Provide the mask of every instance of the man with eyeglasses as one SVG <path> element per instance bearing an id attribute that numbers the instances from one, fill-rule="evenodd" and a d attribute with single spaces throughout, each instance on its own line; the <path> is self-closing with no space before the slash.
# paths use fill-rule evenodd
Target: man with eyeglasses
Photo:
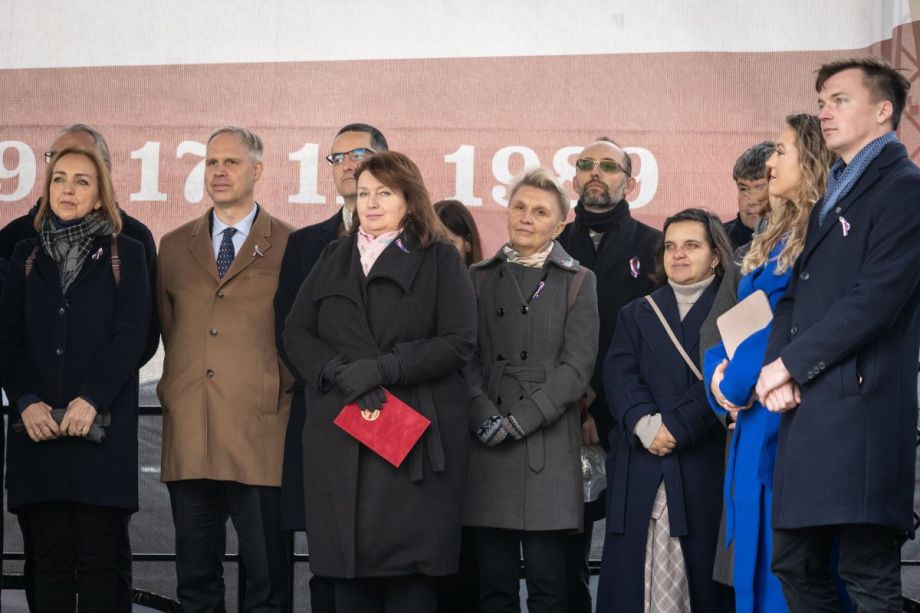
<path id="1" fill-rule="evenodd" d="M 766 162 L 775 149 L 775 143 L 768 141 L 764 141 L 747 149 L 737 160 L 733 168 L 733 176 L 737 189 L 738 214 L 734 220 L 723 224 L 734 249 L 751 242 L 757 224 L 769 210 L 769 194 L 767 189 Z"/>
<path id="2" fill-rule="evenodd" d="M 613 334 L 618 312 L 622 306 L 653 291 L 658 286 L 652 279 L 656 248 L 661 239 L 661 232 L 632 218 L 626 196 L 636 188 L 636 181 L 632 174 L 632 161 L 624 149 L 607 137 L 600 137 L 579 154 L 572 184 L 579 199 L 575 209 L 575 220 L 565 227 L 558 240 L 565 250 L 596 275 L 600 324 L 599 350 L 589 390 L 583 404 L 582 440 L 584 445 L 601 444 L 607 451 L 612 423 L 602 381 L 603 364 Z M 584 533 L 569 536 L 567 555 L 569 606 L 569 613 L 590 613 L 592 609 L 589 588 L 588 556 L 591 544 L 593 523 L 605 516 L 604 495 L 600 495 L 597 500 L 585 506 Z"/>
<path id="3" fill-rule="evenodd" d="M 74 147 L 98 152 L 111 172 L 112 160 L 107 142 L 97 130 L 87 124 L 77 123 L 64 128 L 44 154 L 45 162 L 49 163 L 57 152 L 69 147 Z M 10 258 L 16 244 L 20 241 L 38 235 L 34 226 L 34 220 L 40 204 L 40 199 L 27 213 L 11 221 L 0 230 L 0 259 L 3 263 L 3 269 Z M 151 231 L 140 221 L 121 210 L 123 225 L 122 233 L 140 242 L 144 248 L 150 280 L 150 287 L 153 288 L 156 280 L 156 245 Z M 159 344 L 159 326 L 154 304 L 152 304 L 153 312 L 151 317 L 147 343 L 138 367 L 143 366 L 155 353 Z M 31 609 L 33 607 L 34 589 L 32 582 L 33 569 L 32 564 L 31 543 L 25 540 L 24 545 L 25 559 L 23 570 L 26 596 Z M 130 558 L 127 565 L 122 571 L 130 578 L 131 573 Z M 23 527 L 22 532 L 24 536 L 31 532 Z M 3 452 L 2 440 L 0 440 L 0 457 Z M 20 515 L 19 522 L 25 522 L 24 516 Z"/>
<path id="4" fill-rule="evenodd" d="M 325 246 L 351 230 L 357 197 L 357 186 L 354 171 L 363 159 L 388 149 L 387 140 L 377 128 L 363 123 L 352 123 L 341 128 L 333 141 L 330 154 L 325 158 L 331 167 L 336 190 L 344 201 L 344 205 L 325 221 L 297 230 L 290 235 L 283 259 L 274 303 L 278 350 L 295 376 L 294 394 L 286 433 L 282 483 L 282 528 L 291 531 L 305 530 L 301 437 L 305 420 L 304 382 L 286 358 L 281 337 L 285 320 L 301 285 L 314 266 Z M 334 595 L 334 584 L 331 580 L 313 575 L 310 580 L 311 607 L 314 613 L 331 613 L 335 612 Z"/>

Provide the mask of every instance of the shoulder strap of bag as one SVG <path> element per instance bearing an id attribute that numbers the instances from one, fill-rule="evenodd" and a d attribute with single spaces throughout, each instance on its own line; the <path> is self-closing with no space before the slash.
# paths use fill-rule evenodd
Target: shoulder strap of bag
<path id="1" fill-rule="evenodd" d="M 24 264 L 24 279 L 28 279 L 31 274 L 36 259 L 40 249 L 40 243 L 37 243 L 34 247 L 30 254 L 26 259 Z"/>
<path id="2" fill-rule="evenodd" d="M 650 294 L 645 297 L 660 321 L 675 347 L 698 380 L 702 381 L 703 377 L 700 371 L 690 358 L 676 337 L 674 333 L 657 304 L 651 296 Z"/>

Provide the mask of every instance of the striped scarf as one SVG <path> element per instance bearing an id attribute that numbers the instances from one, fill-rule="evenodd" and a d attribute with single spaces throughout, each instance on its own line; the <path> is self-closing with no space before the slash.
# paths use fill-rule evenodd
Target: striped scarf
<path id="1" fill-rule="evenodd" d="M 65 294 L 80 272 L 90 252 L 96 237 L 113 235 L 114 222 L 97 212 L 91 212 L 77 223 L 59 227 L 54 218 L 54 214 L 50 210 L 43 216 L 39 236 L 43 248 L 57 265 L 62 289 Z"/>

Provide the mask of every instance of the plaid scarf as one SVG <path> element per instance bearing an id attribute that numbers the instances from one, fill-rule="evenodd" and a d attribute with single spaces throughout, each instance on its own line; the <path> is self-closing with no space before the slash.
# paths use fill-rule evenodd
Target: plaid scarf
<path id="1" fill-rule="evenodd" d="M 829 174 L 825 198 L 819 211 L 819 225 L 823 224 L 831 209 L 846 196 L 871 163 L 878 157 L 885 146 L 890 143 L 898 142 L 896 133 L 891 131 L 869 143 L 859 151 L 849 164 L 845 164 L 842 159 L 838 159 L 831 167 Z"/>
<path id="2" fill-rule="evenodd" d="M 550 241 L 547 247 L 541 251 L 528 256 L 523 256 L 516 250 L 512 247 L 510 242 L 505 244 L 502 248 L 508 262 L 528 267 L 541 268 L 543 267 L 554 246 L 554 241 Z"/>
<path id="3" fill-rule="evenodd" d="M 96 212 L 91 212 L 76 224 L 60 227 L 55 222 L 53 213 L 49 211 L 43 216 L 39 237 L 42 246 L 56 264 L 58 268 L 62 291 L 65 294 L 80 272 L 91 250 L 95 238 L 112 235 L 115 223 Z"/>

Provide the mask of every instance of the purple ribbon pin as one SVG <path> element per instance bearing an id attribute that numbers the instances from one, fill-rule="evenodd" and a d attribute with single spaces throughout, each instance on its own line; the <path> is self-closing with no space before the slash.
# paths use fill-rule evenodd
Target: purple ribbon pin
<path id="1" fill-rule="evenodd" d="M 843 217 L 841 216 L 838 218 L 841 225 L 842 233 L 844 237 L 848 236 L 851 227 L 850 223 Z"/>
<path id="2" fill-rule="evenodd" d="M 630 271 L 633 278 L 638 278 L 640 271 L 640 260 L 636 255 L 629 260 Z"/>
<path id="3" fill-rule="evenodd" d="M 262 257 L 265 255 L 264 254 L 261 250 L 260 245 L 256 244 L 253 252 L 252 257 Z"/>
<path id="4" fill-rule="evenodd" d="M 411 253 L 410 252 L 407 248 L 400 237 L 395 240 L 397 246 L 403 253 L 407 254 Z"/>
<path id="5" fill-rule="evenodd" d="M 531 300 L 537 300 L 540 298 L 540 294 L 544 288 L 546 284 L 545 281 L 540 281 L 535 291 L 532 296 Z"/>
<path id="6" fill-rule="evenodd" d="M 91 257 L 92 260 L 96 261 L 100 260 L 103 254 L 103 248 L 99 247 L 97 250 Z"/>

